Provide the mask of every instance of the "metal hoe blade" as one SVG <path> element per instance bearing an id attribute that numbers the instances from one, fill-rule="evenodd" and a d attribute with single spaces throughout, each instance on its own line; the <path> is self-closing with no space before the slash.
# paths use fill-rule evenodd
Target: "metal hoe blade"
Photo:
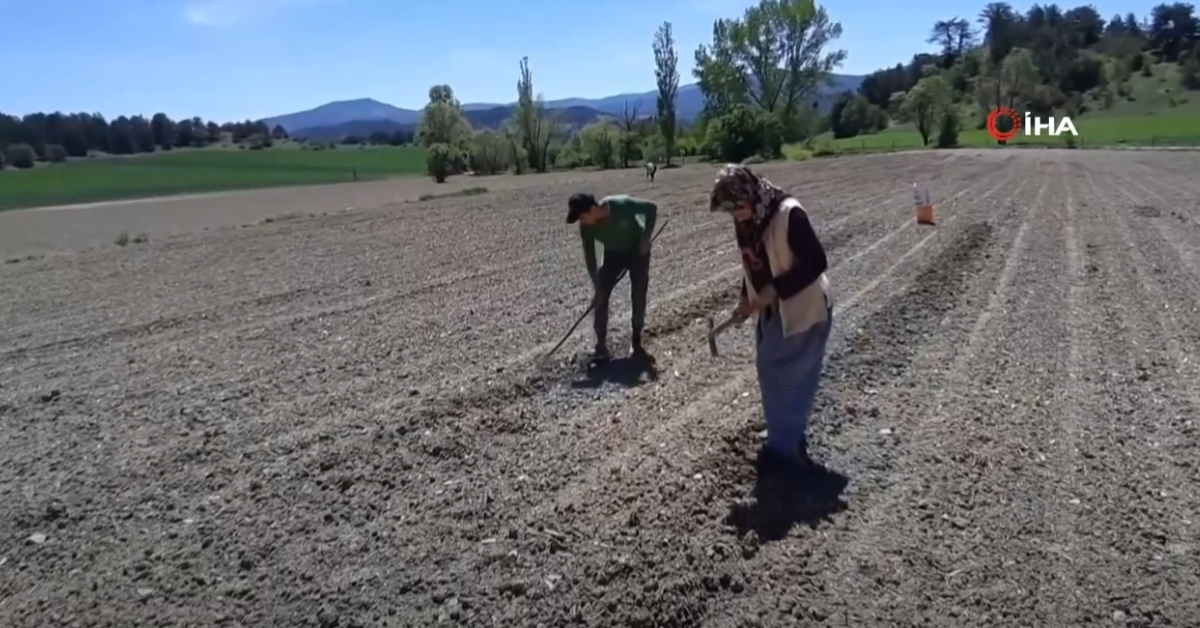
<path id="1" fill-rule="evenodd" d="M 707 319 L 707 324 L 709 329 L 707 337 L 710 355 L 714 357 L 719 355 L 716 343 L 716 337 L 731 327 L 742 324 L 746 319 L 735 314 L 720 324 L 715 326 L 711 317 Z"/>

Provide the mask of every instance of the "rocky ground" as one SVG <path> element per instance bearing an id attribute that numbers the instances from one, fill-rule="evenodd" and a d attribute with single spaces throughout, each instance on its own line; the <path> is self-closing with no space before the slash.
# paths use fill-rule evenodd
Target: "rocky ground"
<path id="1" fill-rule="evenodd" d="M 759 480 L 753 461 L 762 428 L 748 326 L 720 337 L 721 357 L 709 357 L 701 318 L 732 307 L 739 271 L 728 220 L 705 210 L 711 167 L 663 171 L 652 187 L 635 170 L 572 179 L 535 178 L 483 196 L 386 205 L 43 256 L 11 257 L 0 279 L 0 626 L 588 626 L 592 627 L 965 626 L 1192 626 L 1200 624 L 1200 468 L 1194 446 L 1200 414 L 1200 191 L 1200 156 L 1161 152 L 1015 151 L 918 153 L 759 167 L 806 202 L 831 257 L 837 321 L 811 441 L 827 471 L 791 484 Z M 599 193 L 626 191 L 657 199 L 670 223 L 655 246 L 649 329 L 659 371 L 644 373 L 625 360 L 588 375 L 580 359 L 591 340 L 587 322 L 548 367 L 536 361 L 581 314 L 589 299 L 577 235 L 563 222 L 566 196 L 582 184 Z M 928 181 L 939 211 L 936 228 L 914 224 L 911 182 Z M 614 348 L 627 338 L 627 286 L 621 284 L 613 307 Z"/>

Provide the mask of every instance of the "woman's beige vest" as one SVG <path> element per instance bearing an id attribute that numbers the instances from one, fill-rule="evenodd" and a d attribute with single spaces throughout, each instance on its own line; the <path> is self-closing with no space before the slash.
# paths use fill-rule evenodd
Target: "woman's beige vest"
<path id="1" fill-rule="evenodd" d="M 818 324 L 825 322 L 828 317 L 828 308 L 833 304 L 829 294 L 829 281 L 825 273 L 818 280 L 788 300 L 780 300 L 777 305 L 780 313 L 785 337 L 805 332 Z M 790 209 L 800 206 L 799 200 L 787 199 L 772 219 L 765 234 L 765 246 L 772 275 L 777 277 L 792 268 L 795 260 L 787 240 Z M 746 273 L 746 285 L 748 297 L 753 300 L 756 296 L 750 277 Z"/>

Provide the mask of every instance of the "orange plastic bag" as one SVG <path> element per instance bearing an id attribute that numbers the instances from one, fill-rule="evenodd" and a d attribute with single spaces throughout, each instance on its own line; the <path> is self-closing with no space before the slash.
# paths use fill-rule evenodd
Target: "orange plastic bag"
<path id="1" fill-rule="evenodd" d="M 913 183 L 914 195 L 914 201 L 917 223 L 925 225 L 935 225 L 935 214 L 934 209 L 928 189 L 923 186 Z"/>

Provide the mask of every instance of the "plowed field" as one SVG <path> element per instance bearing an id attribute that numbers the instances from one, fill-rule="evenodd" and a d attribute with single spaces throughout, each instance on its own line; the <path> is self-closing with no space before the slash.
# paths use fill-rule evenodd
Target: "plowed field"
<path id="1" fill-rule="evenodd" d="M 905 154 L 759 168 L 803 199 L 829 251 L 836 304 L 830 358 L 810 438 L 827 472 L 791 483 L 760 481 L 753 463 L 762 428 L 749 325 L 720 337 L 721 357 L 709 357 L 701 317 L 723 315 L 734 303 L 739 273 L 729 220 L 706 212 L 711 167 L 664 171 L 652 187 L 633 171 L 574 178 L 534 177 L 483 196 L 392 205 L 89 249 L 0 265 L 0 626 L 315 626 L 774 627 L 791 626 L 1200 626 L 1200 349 L 1200 158 L 1189 154 L 1015 150 Z M 547 369 L 534 363 L 582 313 L 589 296 L 577 234 L 563 222 L 566 196 L 584 183 L 595 193 L 630 192 L 656 199 L 670 223 L 655 246 L 648 331 L 658 377 L 621 362 L 589 376 L 580 359 L 592 341 L 587 321 Z M 910 185 L 928 180 L 939 212 L 936 228 L 915 225 Z M 628 338 L 628 287 L 614 293 L 612 347 L 621 350 Z"/>

